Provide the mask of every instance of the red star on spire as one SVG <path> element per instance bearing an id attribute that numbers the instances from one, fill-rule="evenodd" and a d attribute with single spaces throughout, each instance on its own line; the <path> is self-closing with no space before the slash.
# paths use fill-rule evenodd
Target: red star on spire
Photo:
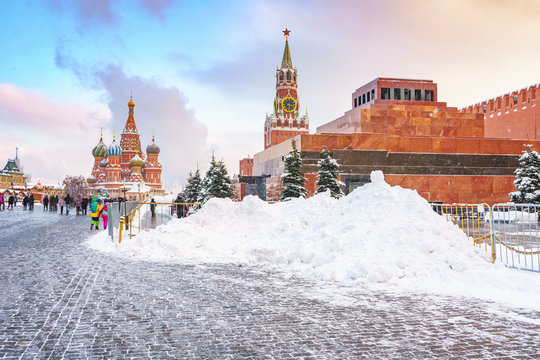
<path id="1" fill-rule="evenodd" d="M 284 34 L 284 36 L 289 36 L 290 32 L 291 31 L 286 28 L 283 32 Z"/>

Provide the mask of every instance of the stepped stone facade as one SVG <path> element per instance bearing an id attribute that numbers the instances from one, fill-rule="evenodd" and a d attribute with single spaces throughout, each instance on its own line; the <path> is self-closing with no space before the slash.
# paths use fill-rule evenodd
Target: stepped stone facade
<path id="1" fill-rule="evenodd" d="M 524 149 L 525 140 L 540 150 L 540 127 L 537 123 L 536 108 L 536 86 L 460 110 L 438 99 L 437 84 L 430 80 L 377 78 L 354 91 L 351 96 L 351 108 L 344 115 L 317 128 L 317 134 L 300 133 L 279 143 L 265 144 L 265 150 L 253 155 L 252 176 L 264 179 L 265 190 L 264 199 L 274 201 L 279 199 L 282 186 L 280 176 L 284 171 L 283 157 L 291 151 L 291 139 L 295 140 L 303 161 L 302 171 L 307 179 L 305 186 L 310 197 L 316 191 L 317 163 L 325 146 L 333 152 L 334 157 L 340 165 L 340 178 L 346 184 L 345 193 L 349 192 L 369 181 L 371 170 L 382 170 L 389 184 L 417 190 L 419 194 L 428 200 L 449 203 L 486 203 L 491 204 L 510 201 L 509 193 L 516 190 L 513 184 L 515 178 L 514 171 L 518 166 L 518 159 Z"/>

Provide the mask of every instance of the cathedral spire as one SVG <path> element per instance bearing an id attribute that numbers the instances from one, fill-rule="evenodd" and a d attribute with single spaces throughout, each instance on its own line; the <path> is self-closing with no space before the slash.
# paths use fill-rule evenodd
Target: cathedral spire
<path id="1" fill-rule="evenodd" d="M 286 39 L 281 66 L 281 69 L 286 68 L 292 69 L 293 68 L 291 56 L 288 43 L 288 38 L 290 31 L 291 30 L 285 29 L 283 32 Z"/>

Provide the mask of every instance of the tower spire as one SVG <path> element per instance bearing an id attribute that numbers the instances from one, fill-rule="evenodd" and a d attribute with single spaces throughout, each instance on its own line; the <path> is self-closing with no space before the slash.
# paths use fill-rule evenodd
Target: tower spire
<path id="1" fill-rule="evenodd" d="M 288 68 L 292 69 L 293 68 L 291 56 L 288 43 L 288 37 L 290 32 L 291 31 L 286 28 L 283 32 L 286 39 L 281 66 L 282 70 L 284 68 Z"/>

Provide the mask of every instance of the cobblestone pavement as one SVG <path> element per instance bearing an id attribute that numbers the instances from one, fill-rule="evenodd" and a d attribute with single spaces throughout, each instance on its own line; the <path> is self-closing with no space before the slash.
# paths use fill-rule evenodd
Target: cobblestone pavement
<path id="1" fill-rule="evenodd" d="M 475 358 L 516 359 L 540 358 L 540 313 L 478 300 L 378 289 L 369 284 L 354 288 L 313 282 L 258 267 L 242 267 L 235 265 L 157 263 L 128 260 L 100 253 L 79 244 L 90 234 L 88 218 L 40 212 L 28 213 L 18 210 L 0 213 L 0 358 L 22 358 L 59 359 L 100 358 L 275 359 L 301 358 L 317 359 L 395 358 L 400 359 L 452 359 Z"/>

